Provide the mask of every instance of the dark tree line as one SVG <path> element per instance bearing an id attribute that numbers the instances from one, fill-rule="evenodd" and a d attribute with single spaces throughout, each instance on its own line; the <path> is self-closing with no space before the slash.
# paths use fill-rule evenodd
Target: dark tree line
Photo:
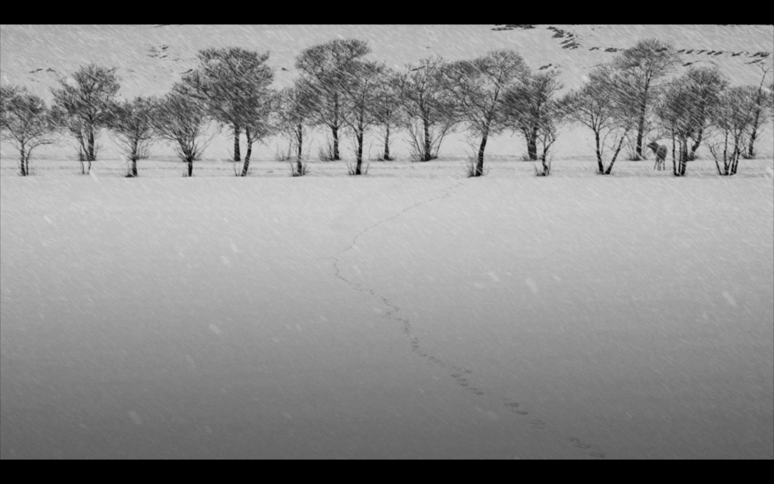
<path id="1" fill-rule="evenodd" d="M 657 140 L 671 140 L 673 175 L 682 176 L 701 145 L 707 146 L 723 176 L 736 173 L 740 158 L 755 156 L 755 144 L 772 112 L 772 85 L 764 69 L 758 86 L 731 86 L 727 77 L 716 67 L 692 67 L 679 76 L 674 73 L 681 58 L 672 45 L 656 40 L 643 40 L 608 63 L 592 68 L 581 87 L 564 93 L 558 69 L 532 71 L 517 52 L 509 50 L 493 51 L 472 60 L 449 62 L 439 57 L 426 58 L 399 71 L 367 58 L 371 51 L 366 41 L 345 38 L 310 47 L 298 55 L 295 62 L 300 74 L 293 86 L 279 91 L 272 88 L 275 73 L 268 63 L 271 55 L 239 48 L 205 49 L 197 53 L 197 66 L 185 75 L 162 97 L 119 98 L 120 82 L 115 69 L 89 63 L 52 88 L 53 102 L 50 110 L 39 97 L 15 86 L 2 86 L 2 136 L 16 145 L 20 154 L 20 173 L 28 176 L 30 155 L 36 147 L 53 142 L 55 133 L 65 133 L 75 140 L 82 173 L 87 173 L 98 154 L 100 130 L 109 129 L 130 165 L 126 176 L 138 177 L 137 161 L 147 157 L 149 145 L 159 140 L 172 143 L 191 177 L 194 163 L 201 156 L 215 125 L 233 135 L 233 159 L 238 176 L 248 176 L 253 145 L 275 135 L 285 135 L 294 154 L 292 173 L 297 176 L 306 173 L 304 147 L 308 147 L 310 131 L 322 127 L 328 139 L 319 156 L 324 161 L 340 160 L 342 135 L 354 140 L 355 164 L 349 169 L 352 175 L 365 174 L 366 138 L 379 135 L 379 160 L 392 160 L 390 144 L 398 130 L 407 133 L 414 161 L 427 162 L 437 158 L 444 137 L 456 130 L 466 130 L 477 147 L 469 168 L 469 176 L 483 176 L 486 147 L 492 136 L 505 132 L 519 134 L 526 143 L 526 159 L 535 162 L 537 175 L 550 175 L 552 149 L 563 126 L 575 124 L 591 130 L 598 174 L 609 175 L 626 146 L 634 160 L 648 156 L 643 146 L 658 146 Z"/>

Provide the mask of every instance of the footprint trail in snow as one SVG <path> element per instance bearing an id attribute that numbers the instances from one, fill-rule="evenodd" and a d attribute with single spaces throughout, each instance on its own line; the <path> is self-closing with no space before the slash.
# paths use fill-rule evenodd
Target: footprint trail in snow
<path id="1" fill-rule="evenodd" d="M 369 287 L 359 282 L 354 281 L 344 276 L 340 267 L 341 257 L 356 246 L 359 239 L 371 230 L 399 217 L 409 211 L 428 203 L 450 197 L 454 189 L 462 185 L 461 181 L 446 189 L 442 195 L 418 202 L 404 209 L 392 216 L 368 226 L 354 236 L 350 245 L 336 254 L 332 257 L 335 276 L 355 290 L 369 295 L 374 298 L 380 300 L 388 309 L 384 315 L 388 320 L 398 323 L 409 341 L 412 352 L 440 367 L 449 370 L 449 375 L 461 389 L 478 396 L 486 395 L 483 389 L 471 383 L 472 370 L 454 365 L 435 356 L 422 349 L 419 338 L 413 334 L 410 320 L 400 314 L 401 308 Z M 518 417 L 525 417 L 531 415 L 530 428 L 534 430 L 548 432 L 545 421 L 535 417 L 533 412 L 528 411 L 523 403 L 505 399 L 504 406 L 513 414 Z M 583 451 L 589 457 L 597 459 L 605 458 L 605 454 L 597 450 L 591 445 L 576 437 L 570 437 L 564 440 L 574 447 Z M 530 284 L 530 289 L 534 289 Z"/>

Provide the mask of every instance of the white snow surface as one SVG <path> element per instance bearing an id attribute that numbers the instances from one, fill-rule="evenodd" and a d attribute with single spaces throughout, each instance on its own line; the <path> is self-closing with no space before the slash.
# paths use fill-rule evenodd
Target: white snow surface
<path id="1" fill-rule="evenodd" d="M 560 161 L 549 178 L 534 177 L 530 163 L 494 163 L 486 178 L 464 179 L 460 162 L 373 164 L 367 177 L 342 177 L 343 163 L 315 164 L 309 177 L 291 178 L 283 164 L 258 163 L 251 178 L 228 177 L 228 163 L 198 163 L 191 179 L 163 175 L 165 163 L 140 162 L 140 179 L 127 179 L 97 162 L 92 177 L 76 175 L 77 165 L 22 178 L 4 170 L 0 182 L 0 458 L 773 458 L 774 214 L 771 160 L 744 161 L 737 177 L 718 178 L 709 163 L 694 162 L 681 180 L 640 163 L 619 162 L 612 177 L 594 176 L 592 163 Z"/>

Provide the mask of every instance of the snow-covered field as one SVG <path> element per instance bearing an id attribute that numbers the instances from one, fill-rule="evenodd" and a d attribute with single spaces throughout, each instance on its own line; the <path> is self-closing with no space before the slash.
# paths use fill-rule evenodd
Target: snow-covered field
<path id="1" fill-rule="evenodd" d="M 738 177 L 720 178 L 706 160 L 690 164 L 685 179 L 652 170 L 651 162 L 618 162 L 611 178 L 594 175 L 593 162 L 557 160 L 552 177 L 536 178 L 529 163 L 490 161 L 487 177 L 466 180 L 462 161 L 372 164 L 368 177 L 346 177 L 343 163 L 314 163 L 310 176 L 291 179 L 284 163 L 256 162 L 252 178 L 234 178 L 227 162 L 200 162 L 191 179 L 182 178 L 182 163 L 140 162 L 140 179 L 121 179 L 121 162 L 96 162 L 92 176 L 77 175 L 77 162 L 33 161 L 34 177 L 14 176 L 11 160 L 4 160 L 0 180 L 0 457 L 46 457 L 165 458 L 773 458 L 774 448 L 774 202 L 771 160 L 742 161 Z"/>

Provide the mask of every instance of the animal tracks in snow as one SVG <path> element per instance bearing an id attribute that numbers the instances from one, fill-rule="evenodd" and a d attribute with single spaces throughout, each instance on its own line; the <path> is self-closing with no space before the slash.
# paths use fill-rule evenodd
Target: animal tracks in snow
<path id="1" fill-rule="evenodd" d="M 459 182 L 455 185 L 447 188 L 446 192 L 442 195 L 418 202 L 385 219 L 375 223 L 358 232 L 353 238 L 349 246 L 332 256 L 335 277 L 341 280 L 354 290 L 368 295 L 380 301 L 388 309 L 383 312 L 383 317 L 399 326 L 406 337 L 411 351 L 435 365 L 448 370 L 450 376 L 458 387 L 476 396 L 485 396 L 487 392 L 472 383 L 472 370 L 454 365 L 430 353 L 423 349 L 419 337 L 413 333 L 410 320 L 406 317 L 401 315 L 401 308 L 386 297 L 376 292 L 362 282 L 357 282 L 344 275 L 340 266 L 342 256 L 356 246 L 358 240 L 371 230 L 400 216 L 422 205 L 451 196 L 452 190 L 463 183 Z M 531 429 L 545 432 L 548 431 L 546 423 L 541 419 L 534 417 L 523 403 L 507 399 L 503 402 L 510 412 L 518 418 L 532 416 L 529 425 Z M 586 452 L 588 456 L 599 459 L 605 457 L 604 453 L 594 450 L 591 445 L 576 437 L 571 437 L 566 440 L 575 447 Z M 533 292 L 537 292 L 537 286 L 530 278 L 526 282 Z M 491 270 L 488 275 L 495 282 L 499 282 L 499 276 Z M 356 270 L 358 276 L 362 274 L 360 270 Z"/>
<path id="2" fill-rule="evenodd" d="M 523 408 L 522 409 L 520 403 L 507 400 L 506 400 L 505 404 L 510 410 L 513 413 L 520 416 L 525 416 L 529 414 L 530 413 Z"/>
<path id="3" fill-rule="evenodd" d="M 441 195 L 415 203 L 405 208 L 396 214 L 373 224 L 362 230 L 354 236 L 350 245 L 335 255 L 333 256 L 335 276 L 357 291 L 368 294 L 373 297 L 380 300 L 388 309 L 385 315 L 387 319 L 400 323 L 404 334 L 407 336 L 412 351 L 434 363 L 443 367 L 447 366 L 442 360 L 426 352 L 421 350 L 419 338 L 412 333 L 410 323 L 408 319 L 399 315 L 400 308 L 396 305 L 392 303 L 385 297 L 376 293 L 374 290 L 360 282 L 354 281 L 344 276 L 339 265 L 341 256 L 355 247 L 359 239 L 367 232 L 404 214 L 409 211 L 430 202 L 451 196 L 452 190 L 463 183 L 458 181 L 456 184 L 446 189 L 445 193 Z"/>
<path id="4" fill-rule="evenodd" d="M 388 308 L 384 317 L 399 324 L 408 340 L 411 351 L 421 357 L 442 368 L 449 368 L 453 370 L 452 377 L 458 386 L 476 395 L 484 395 L 483 390 L 471 384 L 466 375 L 472 374 L 470 370 L 453 366 L 422 349 L 419 338 L 413 334 L 409 319 L 400 315 L 400 307 L 361 282 L 354 281 L 344 276 L 339 265 L 341 256 L 356 246 L 358 240 L 369 231 L 383 224 L 395 219 L 409 211 L 427 203 L 449 197 L 453 189 L 463 184 L 459 182 L 445 190 L 444 194 L 418 202 L 385 219 L 375 223 L 356 234 L 353 238 L 351 244 L 333 257 L 334 263 L 335 276 L 355 290 L 369 295 L 381 301 Z"/>
<path id="5" fill-rule="evenodd" d="M 587 443 L 576 437 L 571 437 L 567 440 L 572 443 L 574 447 L 585 450 L 589 450 L 592 448 L 592 445 Z M 605 454 L 602 452 L 592 450 L 587 453 L 590 457 L 597 459 L 601 459 L 605 457 Z"/>
<path id="6" fill-rule="evenodd" d="M 455 366 L 456 367 L 452 367 L 453 371 L 450 376 L 454 379 L 456 384 L 461 387 L 476 395 L 480 396 L 485 395 L 484 391 L 474 385 L 471 385 L 468 379 L 465 375 L 469 375 L 472 374 L 472 371 L 465 369 L 460 368 Z"/>
<path id="7" fill-rule="evenodd" d="M 566 439 L 572 446 L 585 452 L 590 457 L 596 459 L 601 459 L 605 458 L 606 454 L 594 449 L 594 446 L 577 437 L 572 436 Z M 505 406 L 514 414 L 520 417 L 528 416 L 530 413 L 522 403 L 507 399 L 505 401 Z M 545 422 L 539 418 L 531 418 L 529 421 L 530 428 L 534 430 L 545 432 L 549 430 Z"/>

